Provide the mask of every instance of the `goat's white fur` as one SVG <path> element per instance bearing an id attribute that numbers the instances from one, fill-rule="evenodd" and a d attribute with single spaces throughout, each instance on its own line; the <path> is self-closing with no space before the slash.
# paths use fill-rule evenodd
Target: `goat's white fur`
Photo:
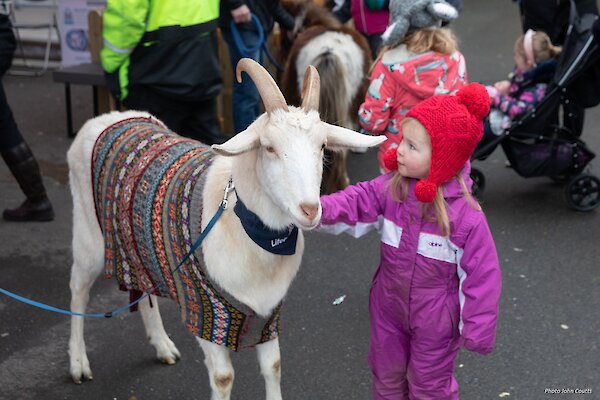
<path id="1" fill-rule="evenodd" d="M 249 209 L 256 213 L 266 225 L 274 229 L 281 229 L 293 223 L 304 229 L 311 229 L 319 223 L 321 213 L 319 191 L 322 169 L 322 148 L 324 144 L 334 149 L 376 146 L 386 138 L 368 136 L 321 122 L 317 112 L 289 106 L 289 111 L 277 110 L 262 115 L 246 130 L 222 145 L 212 146 L 218 154 L 207 171 L 202 220 L 204 227 L 215 212 L 223 196 L 223 190 L 231 175 L 238 193 Z M 261 316 L 268 316 L 284 297 L 299 267 L 304 248 L 304 239 L 300 231 L 295 256 L 281 256 L 268 253 L 253 243 L 246 235 L 233 209 L 236 199 L 231 193 L 229 206 L 202 244 L 208 277 Z M 91 157 L 95 140 L 105 128 L 123 119 L 150 115 L 141 112 L 129 111 L 124 113 L 114 112 L 90 120 L 81 128 L 68 153 L 69 172 L 73 203 L 73 265 L 70 285 L 72 294 L 71 311 L 84 313 L 89 299 L 90 288 L 104 267 L 104 239 L 95 214 L 91 177 Z M 205 363 L 208 369 L 213 399 L 229 399 L 234 377 L 228 348 L 198 339 L 205 354 Z M 155 299 L 151 308 L 147 298 L 140 303 L 140 310 L 148 338 L 161 361 L 172 365 L 181 356 L 165 331 Z M 260 367 L 265 379 L 267 399 L 281 399 L 279 343 L 277 339 L 256 346 Z M 71 376 L 76 383 L 92 378 L 83 335 L 83 318 L 73 316 L 69 346 Z"/>

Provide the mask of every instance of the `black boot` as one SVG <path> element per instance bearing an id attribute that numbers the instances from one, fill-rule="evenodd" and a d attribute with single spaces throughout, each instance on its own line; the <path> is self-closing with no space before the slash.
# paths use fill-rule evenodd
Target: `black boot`
<path id="1" fill-rule="evenodd" d="M 38 165 L 30 149 L 26 143 L 22 143 L 7 150 L 0 152 L 7 165 L 27 198 L 18 208 L 4 210 L 3 214 L 3 218 L 8 221 L 50 221 L 54 219 L 54 212 L 51 204 L 47 196 Z"/>

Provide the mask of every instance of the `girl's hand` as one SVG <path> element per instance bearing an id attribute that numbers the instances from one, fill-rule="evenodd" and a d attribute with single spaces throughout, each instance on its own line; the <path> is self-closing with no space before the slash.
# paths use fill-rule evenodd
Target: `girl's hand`
<path id="1" fill-rule="evenodd" d="M 497 82 L 494 84 L 494 88 L 498 91 L 498 93 L 505 96 L 509 94 L 510 87 L 510 83 L 507 79 L 502 81 Z"/>

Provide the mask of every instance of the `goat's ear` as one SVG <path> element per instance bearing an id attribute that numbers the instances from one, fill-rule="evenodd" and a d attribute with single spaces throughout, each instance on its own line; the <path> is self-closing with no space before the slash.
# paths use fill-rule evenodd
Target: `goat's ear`
<path id="1" fill-rule="evenodd" d="M 234 156 L 259 147 L 260 143 L 259 136 L 255 129 L 249 128 L 239 133 L 224 143 L 219 145 L 212 145 L 212 150 L 219 155 L 228 156 Z"/>
<path id="2" fill-rule="evenodd" d="M 325 123 L 327 131 L 327 148 L 332 150 L 353 149 L 376 146 L 388 139 L 384 136 L 374 136 L 362 134 L 349 129 Z"/>

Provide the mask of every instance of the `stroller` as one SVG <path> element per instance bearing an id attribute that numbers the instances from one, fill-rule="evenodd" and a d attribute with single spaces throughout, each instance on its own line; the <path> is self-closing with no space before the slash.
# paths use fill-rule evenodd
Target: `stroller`
<path id="1" fill-rule="evenodd" d="M 511 166 L 520 176 L 527 177 L 547 176 L 556 182 L 565 183 L 565 200 L 572 209 L 580 211 L 591 211 L 600 204 L 600 178 L 583 171 L 595 155 L 580 138 L 583 127 L 584 108 L 595 107 L 600 101 L 600 18 L 596 15 L 590 14 L 578 15 L 572 0 L 571 2 L 569 24 L 563 50 L 557 63 L 555 73 L 548 87 L 546 96 L 532 110 L 513 121 L 510 127 L 501 135 L 486 143 L 481 143 L 472 156 L 472 160 L 485 160 L 500 143 Z M 479 197 L 485 188 L 485 177 L 480 170 L 473 168 L 471 174 L 473 181 L 473 193 Z"/>

